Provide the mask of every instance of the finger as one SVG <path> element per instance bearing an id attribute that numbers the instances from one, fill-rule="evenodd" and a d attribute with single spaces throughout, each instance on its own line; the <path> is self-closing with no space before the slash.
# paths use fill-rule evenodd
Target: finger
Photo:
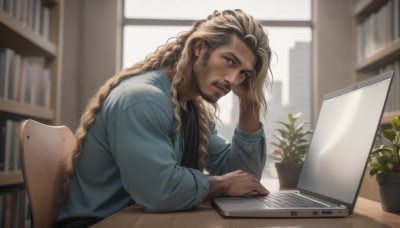
<path id="1" fill-rule="evenodd" d="M 253 190 L 248 193 L 244 195 L 248 196 L 257 196 L 261 194 L 258 192 L 259 191 Z"/>
<path id="2" fill-rule="evenodd" d="M 265 187 L 261 185 L 261 189 L 259 190 L 260 194 L 264 195 L 268 195 L 270 193 Z"/>
<path id="3" fill-rule="evenodd" d="M 259 182 L 257 182 L 255 186 L 255 190 L 258 192 L 262 195 L 268 195 L 270 192 Z"/>

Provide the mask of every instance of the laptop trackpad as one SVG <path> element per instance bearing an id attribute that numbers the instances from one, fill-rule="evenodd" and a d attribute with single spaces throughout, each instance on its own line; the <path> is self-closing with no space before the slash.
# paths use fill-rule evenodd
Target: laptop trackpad
<path id="1" fill-rule="evenodd" d="M 232 209 L 242 208 L 243 209 L 247 209 L 246 205 L 251 207 L 251 209 L 256 209 L 265 208 L 266 206 L 260 201 L 259 197 L 250 196 L 248 197 L 227 197 L 215 199 L 215 201 L 218 201 L 219 206 L 228 209 L 232 206 L 233 207 Z"/>

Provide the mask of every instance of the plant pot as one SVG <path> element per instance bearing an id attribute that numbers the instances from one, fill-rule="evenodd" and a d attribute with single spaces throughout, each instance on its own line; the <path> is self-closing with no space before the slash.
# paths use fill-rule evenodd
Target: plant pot
<path id="1" fill-rule="evenodd" d="M 395 213 L 400 213 L 400 173 L 377 173 L 376 175 L 376 179 L 379 185 L 379 188 L 381 203 L 383 210 L 388 212 Z"/>
<path id="2" fill-rule="evenodd" d="M 279 163 L 275 163 L 275 168 L 276 166 L 279 181 L 281 190 L 283 188 L 296 188 L 299 180 L 303 165 L 304 164 L 300 164 L 294 163 L 296 164 Z"/>

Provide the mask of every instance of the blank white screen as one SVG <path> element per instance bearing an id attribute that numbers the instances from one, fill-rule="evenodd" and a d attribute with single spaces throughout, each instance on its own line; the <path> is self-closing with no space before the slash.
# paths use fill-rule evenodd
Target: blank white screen
<path id="1" fill-rule="evenodd" d="M 304 189 L 345 202 L 352 203 L 359 185 L 374 139 L 386 98 L 388 88 L 390 85 L 390 78 L 376 83 L 324 101 L 320 112 L 318 121 L 302 172 L 298 187 Z"/>

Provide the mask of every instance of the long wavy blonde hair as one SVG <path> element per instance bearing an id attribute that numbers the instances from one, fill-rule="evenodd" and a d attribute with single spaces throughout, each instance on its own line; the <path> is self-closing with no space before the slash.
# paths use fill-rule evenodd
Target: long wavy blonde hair
<path id="1" fill-rule="evenodd" d="M 107 97 L 111 90 L 115 87 L 123 80 L 149 70 L 163 68 L 171 69 L 172 77 L 171 91 L 170 93 L 174 108 L 174 117 L 176 121 L 176 130 L 180 127 L 181 123 L 180 114 L 180 105 L 178 99 L 177 87 L 184 77 L 183 73 L 194 60 L 194 44 L 197 39 L 203 39 L 208 46 L 208 54 L 217 47 L 228 42 L 230 37 L 234 34 L 241 38 L 244 42 L 255 54 L 257 58 L 255 69 L 256 75 L 251 77 L 250 82 L 251 90 L 257 104 L 261 109 L 265 115 L 267 111 L 266 99 L 264 95 L 265 86 L 272 82 L 268 76 L 268 70 L 270 66 L 271 51 L 269 45 L 269 41 L 262 25 L 251 16 L 238 9 L 236 10 L 227 10 L 220 12 L 216 11 L 205 19 L 194 22 L 193 27 L 188 31 L 178 34 L 175 40 L 168 42 L 149 55 L 143 60 L 128 68 L 124 69 L 113 76 L 102 86 L 91 100 L 81 118 L 80 123 L 75 135 L 77 141 L 77 145 L 72 154 L 72 161 L 75 161 L 82 154 L 82 146 L 90 128 L 95 122 L 97 113 L 101 107 L 103 100 Z M 208 125 L 211 118 L 218 116 L 216 111 L 213 115 L 209 115 L 209 105 L 199 96 L 193 102 L 198 113 L 199 133 L 198 158 L 197 165 L 199 170 L 203 171 L 206 152 Z M 218 110 L 217 104 L 212 104 L 214 110 Z M 72 173 L 73 164 L 68 172 Z"/>

